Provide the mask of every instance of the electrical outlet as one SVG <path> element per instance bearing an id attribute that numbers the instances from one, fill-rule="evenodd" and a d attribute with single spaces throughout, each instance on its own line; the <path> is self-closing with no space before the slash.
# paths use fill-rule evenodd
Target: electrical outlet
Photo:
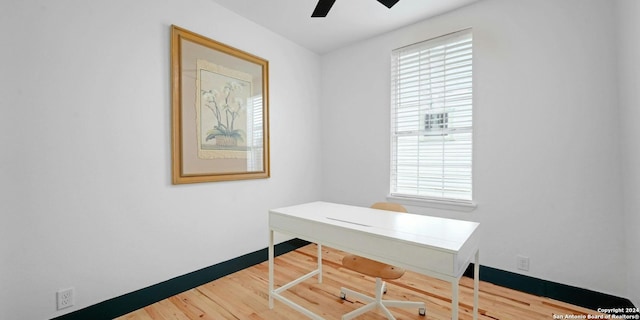
<path id="1" fill-rule="evenodd" d="M 69 289 L 64 289 L 60 290 L 56 293 L 57 299 L 57 309 L 59 310 L 64 309 L 70 307 L 74 305 L 74 301 L 75 295 L 74 288 L 67 288 Z"/>
<path id="2" fill-rule="evenodd" d="M 529 271 L 529 258 L 525 256 L 518 255 L 517 258 L 517 267 L 519 270 L 528 271 Z"/>

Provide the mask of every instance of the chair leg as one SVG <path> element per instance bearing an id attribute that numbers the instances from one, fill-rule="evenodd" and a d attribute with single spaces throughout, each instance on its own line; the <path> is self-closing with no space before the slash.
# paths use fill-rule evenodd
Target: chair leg
<path id="1" fill-rule="evenodd" d="M 375 301 L 375 298 L 370 297 L 363 294 L 359 292 L 354 291 L 350 289 L 346 288 L 342 287 L 344 288 L 341 288 L 341 298 L 346 300 L 346 296 L 352 296 L 361 301 L 366 303 L 370 303 Z"/>
<path id="2" fill-rule="evenodd" d="M 367 304 L 342 316 L 342 320 L 346 320 L 354 318 L 377 307 L 379 307 L 385 314 L 389 320 L 395 320 L 395 318 L 388 309 L 387 307 L 414 308 L 414 307 L 418 308 L 419 315 L 424 316 L 426 315 L 426 305 L 422 302 L 417 302 L 393 300 L 382 300 L 385 290 L 386 285 L 380 278 L 376 278 L 376 288 L 375 290 L 376 296 L 373 298 L 347 288 L 341 288 L 341 298 L 346 299 L 346 295 L 353 296 L 357 299 L 366 303 Z"/>
<path id="3" fill-rule="evenodd" d="M 378 307 L 378 305 L 375 301 L 371 303 L 343 315 L 341 319 L 344 320 L 349 320 L 361 315 Z M 393 318 L 388 318 L 391 320 L 395 320 L 395 318 L 391 317 Z"/>

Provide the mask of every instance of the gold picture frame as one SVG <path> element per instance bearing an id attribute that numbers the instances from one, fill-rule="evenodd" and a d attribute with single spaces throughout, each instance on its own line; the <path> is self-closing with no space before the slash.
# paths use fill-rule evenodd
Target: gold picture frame
<path id="1" fill-rule="evenodd" d="M 256 56 L 173 25 L 171 29 L 172 130 L 172 180 L 174 184 L 266 178 L 270 177 L 269 153 L 268 88 L 268 61 Z"/>

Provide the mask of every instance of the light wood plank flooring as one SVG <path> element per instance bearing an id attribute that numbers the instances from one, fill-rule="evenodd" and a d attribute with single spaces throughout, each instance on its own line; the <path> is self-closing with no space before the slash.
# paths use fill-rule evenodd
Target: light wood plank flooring
<path id="1" fill-rule="evenodd" d="M 198 320 L 203 319 L 298 320 L 306 317 L 276 300 L 274 309 L 268 308 L 268 262 L 264 262 L 151 305 L 118 318 L 118 320 Z M 316 276 L 288 290 L 284 295 L 295 302 L 328 319 L 340 319 L 341 315 L 359 307 L 363 304 L 350 298 L 343 300 L 339 297 L 340 286 L 346 286 L 371 296 L 375 283 L 374 279 L 360 275 L 341 267 L 340 262 L 344 253 L 334 249 L 323 247 L 323 283 L 318 285 Z M 490 283 L 480 282 L 479 320 L 500 319 L 553 319 L 553 315 L 596 315 L 594 311 L 546 298 L 535 296 L 496 286 Z M 451 285 L 447 282 L 408 271 L 401 279 L 388 282 L 387 299 L 402 299 L 425 302 L 427 306 L 426 318 L 418 315 L 417 310 L 391 309 L 397 319 L 451 319 Z M 275 258 L 276 286 L 284 284 L 310 271 L 315 268 L 317 247 L 312 244 Z M 463 277 L 460 282 L 460 320 L 472 320 L 473 290 L 473 279 Z M 387 318 L 377 309 L 356 319 L 383 320 Z"/>

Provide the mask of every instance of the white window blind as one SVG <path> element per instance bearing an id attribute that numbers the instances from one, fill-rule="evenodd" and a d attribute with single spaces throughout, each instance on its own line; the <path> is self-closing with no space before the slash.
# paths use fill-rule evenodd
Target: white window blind
<path id="1" fill-rule="evenodd" d="M 391 185 L 390 192 L 392 196 L 466 202 L 472 201 L 472 36 L 471 29 L 462 31 L 394 50 L 392 54 L 391 86 Z"/>
<path id="2" fill-rule="evenodd" d="M 262 171 L 265 169 L 262 167 L 263 161 L 263 156 L 264 152 L 263 143 L 265 143 L 263 135 L 263 99 L 261 95 L 260 95 L 249 98 L 247 112 L 247 151 L 247 171 L 251 172 L 256 171 Z"/>

